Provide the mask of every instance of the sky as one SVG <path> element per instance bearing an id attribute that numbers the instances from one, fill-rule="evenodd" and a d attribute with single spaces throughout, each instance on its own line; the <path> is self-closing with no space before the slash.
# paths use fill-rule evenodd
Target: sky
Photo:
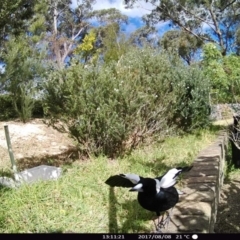
<path id="1" fill-rule="evenodd" d="M 96 2 L 93 6 L 93 9 L 96 10 L 104 9 L 115 8 L 119 10 L 124 14 L 130 17 L 134 17 L 133 18 L 137 17 L 141 17 L 145 14 L 149 13 L 152 9 L 153 8 L 151 4 L 144 1 L 140 0 L 136 4 L 136 9 L 134 6 L 134 9 L 127 9 L 124 7 L 123 0 L 96 0 Z M 77 6 L 77 0 L 72 0 L 72 6 L 75 7 Z"/>
<path id="2" fill-rule="evenodd" d="M 142 17 L 143 16 L 149 13 L 150 13 L 153 8 L 153 5 L 142 0 L 138 0 L 133 9 L 126 9 L 124 3 L 123 5 L 123 0 L 96 0 L 96 2 L 93 6 L 93 10 L 99 10 L 104 9 L 115 8 L 121 11 L 121 13 L 128 16 L 129 20 L 129 24 L 124 27 L 125 32 L 128 34 L 132 33 L 144 24 L 141 19 Z M 162 22 L 157 25 L 158 32 L 160 36 L 165 32 L 168 30 L 168 23 L 164 23 Z M 72 0 L 73 3 L 72 6 L 75 7 L 77 6 L 77 0 Z"/>

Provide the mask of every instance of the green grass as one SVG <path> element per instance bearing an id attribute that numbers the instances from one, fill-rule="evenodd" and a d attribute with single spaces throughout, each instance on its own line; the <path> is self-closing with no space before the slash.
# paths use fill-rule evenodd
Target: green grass
<path id="1" fill-rule="evenodd" d="M 104 157 L 94 158 L 83 161 L 78 160 L 70 166 L 63 166 L 64 172 L 61 178 L 57 181 L 41 182 L 30 185 L 25 185 L 16 190 L 3 188 L 0 189 L 1 208 L 0 209 L 0 233 L 43 232 L 66 232 L 70 231 L 84 233 L 132 233 L 151 232 L 153 229 L 152 217 L 156 215 L 141 208 L 138 203 L 136 197 L 136 193 L 129 192 L 128 189 L 114 188 L 109 188 L 104 182 L 110 176 L 115 174 L 132 172 L 144 176 L 154 177 L 159 176 L 171 167 L 191 164 L 198 153 L 202 149 L 215 139 L 216 130 L 205 130 L 200 133 L 182 137 L 174 137 L 166 139 L 163 143 L 156 144 L 135 150 L 133 153 L 120 159 L 111 160 Z"/>

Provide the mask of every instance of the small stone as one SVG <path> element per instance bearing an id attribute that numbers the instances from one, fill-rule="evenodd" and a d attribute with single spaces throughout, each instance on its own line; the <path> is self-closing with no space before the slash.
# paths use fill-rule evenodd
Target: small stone
<path id="1" fill-rule="evenodd" d="M 1 185 L 8 188 L 16 188 L 16 184 L 14 180 L 10 178 L 6 177 L 0 177 L 0 185 Z"/>

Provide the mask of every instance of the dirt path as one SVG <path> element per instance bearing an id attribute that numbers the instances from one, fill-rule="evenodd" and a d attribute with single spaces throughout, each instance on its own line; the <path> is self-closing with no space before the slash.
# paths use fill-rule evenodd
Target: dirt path
<path id="1" fill-rule="evenodd" d="M 41 119 L 35 119 L 25 124 L 21 122 L 16 121 L 0 122 L 0 170 L 3 170 L 7 168 L 11 167 L 11 164 L 8 153 L 6 140 L 5 136 L 4 125 L 8 125 L 13 151 L 16 160 L 20 169 L 37 166 L 40 164 L 56 165 L 60 165 L 60 162 L 54 160 L 54 164 L 51 164 L 51 158 L 56 158 L 57 155 L 60 161 L 60 156 L 64 156 L 65 160 L 70 153 L 74 148 L 74 144 L 72 139 L 65 134 L 59 132 L 43 123 Z"/>

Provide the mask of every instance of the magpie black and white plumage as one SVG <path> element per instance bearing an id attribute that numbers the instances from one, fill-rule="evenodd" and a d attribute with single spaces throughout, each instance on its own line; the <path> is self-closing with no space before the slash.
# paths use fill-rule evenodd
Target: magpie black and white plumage
<path id="1" fill-rule="evenodd" d="M 182 172 L 186 172 L 191 170 L 192 166 L 189 167 L 180 167 L 171 169 L 161 177 L 151 178 L 145 178 L 132 173 L 115 175 L 108 178 L 105 183 L 113 187 L 120 187 L 131 188 L 130 191 L 138 191 L 138 202 L 143 208 L 157 213 L 158 218 L 157 231 L 162 227 L 169 222 L 170 218 L 170 214 L 168 212 L 168 217 L 164 220 L 162 215 L 161 221 L 159 220 L 161 214 L 172 208 L 178 203 L 180 190 L 179 192 L 174 186 L 177 182 L 177 178 Z"/>

